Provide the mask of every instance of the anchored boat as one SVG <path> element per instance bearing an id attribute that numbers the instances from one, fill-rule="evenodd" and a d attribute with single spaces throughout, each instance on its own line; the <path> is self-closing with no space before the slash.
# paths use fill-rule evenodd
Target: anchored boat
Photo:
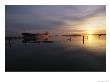
<path id="1" fill-rule="evenodd" d="M 49 39 L 48 32 L 44 32 L 46 33 L 38 33 L 34 34 L 30 33 L 22 33 L 23 39 L 23 43 L 28 43 L 26 42 L 31 43 L 42 43 L 40 42 L 47 43 L 53 43 L 53 41 L 52 41 L 47 40 Z"/>

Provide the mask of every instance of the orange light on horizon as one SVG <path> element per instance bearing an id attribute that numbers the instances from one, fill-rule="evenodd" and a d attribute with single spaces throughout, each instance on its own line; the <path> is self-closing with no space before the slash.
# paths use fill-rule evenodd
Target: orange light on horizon
<path id="1" fill-rule="evenodd" d="M 101 15 L 97 15 L 97 16 L 87 18 L 83 21 L 79 22 L 80 23 L 76 25 L 76 28 L 78 28 L 78 30 L 81 30 L 83 34 L 103 34 L 101 33 L 106 34 L 106 25 L 105 16 Z"/>

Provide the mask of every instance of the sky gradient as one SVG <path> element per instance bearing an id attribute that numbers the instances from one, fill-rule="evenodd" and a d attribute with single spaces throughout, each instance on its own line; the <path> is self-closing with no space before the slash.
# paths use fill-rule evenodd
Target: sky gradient
<path id="1" fill-rule="evenodd" d="M 6 36 L 16 35 L 20 35 L 23 32 L 30 32 L 34 33 L 41 32 L 45 32 L 47 31 L 52 34 L 82 34 L 89 33 L 87 34 L 100 33 L 106 33 L 106 6 L 102 5 L 67 5 L 63 6 L 53 5 L 24 5 L 26 6 L 20 5 L 6 5 L 5 8 L 5 26 Z"/>

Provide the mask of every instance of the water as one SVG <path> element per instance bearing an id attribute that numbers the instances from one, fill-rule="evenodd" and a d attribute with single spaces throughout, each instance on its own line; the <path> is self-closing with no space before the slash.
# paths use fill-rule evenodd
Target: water
<path id="1" fill-rule="evenodd" d="M 84 36 L 84 40 L 82 36 L 75 36 L 71 37 L 63 36 L 59 36 L 49 37 L 49 40 L 55 41 L 51 43 L 45 42 L 38 43 L 32 42 L 23 43 L 23 40 L 21 39 L 17 39 L 9 41 L 7 39 L 5 43 L 6 44 L 5 49 L 6 53 L 5 58 L 5 70 L 8 71 L 71 71 L 75 72 L 94 71 L 106 71 L 106 36 L 102 36 L 90 35 L 88 37 Z"/>

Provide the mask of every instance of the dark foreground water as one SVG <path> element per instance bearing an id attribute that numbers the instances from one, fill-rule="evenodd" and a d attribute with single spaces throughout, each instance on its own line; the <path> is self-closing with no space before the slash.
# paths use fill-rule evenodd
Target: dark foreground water
<path id="1" fill-rule="evenodd" d="M 6 40 L 5 52 L 5 70 L 8 71 L 71 71 L 75 72 L 96 71 L 106 71 L 106 40 L 105 36 L 97 36 L 89 35 L 87 39 L 86 36 L 84 41 L 82 36 L 73 36 L 70 41 L 70 37 L 62 36 L 49 37 L 49 40 L 55 41 L 53 42 L 47 43 L 49 42 L 40 42 L 42 43 L 36 42 L 25 42 L 21 39 L 17 39 L 13 40 L 10 41 Z"/>

